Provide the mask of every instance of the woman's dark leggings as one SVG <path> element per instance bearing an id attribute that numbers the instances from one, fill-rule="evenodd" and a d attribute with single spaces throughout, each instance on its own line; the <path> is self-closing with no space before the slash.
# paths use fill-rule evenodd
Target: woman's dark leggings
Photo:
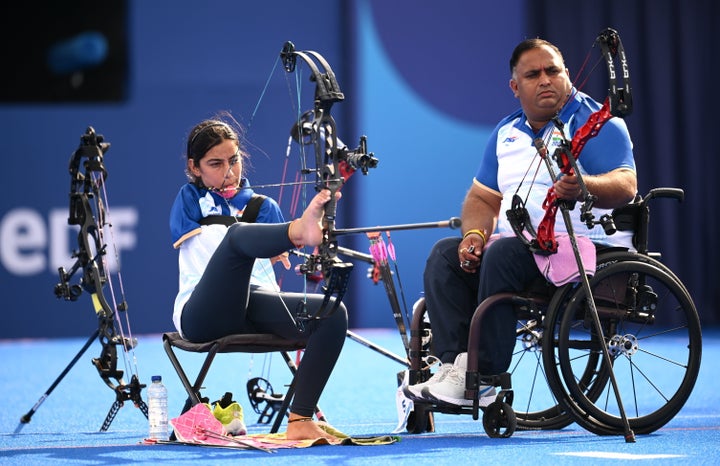
<path id="1" fill-rule="evenodd" d="M 295 393 L 290 410 L 302 416 L 312 416 L 346 339 L 348 320 L 346 307 L 341 303 L 336 311 L 326 318 L 308 321 L 301 332 L 295 321 L 296 312 L 301 303 L 306 303 L 308 313 L 312 315 L 321 305 L 324 296 L 315 294 L 279 292 L 250 287 L 249 282 L 255 258 L 268 258 L 276 256 L 294 247 L 288 237 L 288 223 L 281 224 L 239 223 L 230 227 L 227 234 L 212 256 L 199 282 L 182 311 L 182 332 L 188 340 L 196 342 L 208 341 L 232 334 L 255 333 L 270 333 L 289 339 L 306 341 L 306 348 L 295 378 Z"/>

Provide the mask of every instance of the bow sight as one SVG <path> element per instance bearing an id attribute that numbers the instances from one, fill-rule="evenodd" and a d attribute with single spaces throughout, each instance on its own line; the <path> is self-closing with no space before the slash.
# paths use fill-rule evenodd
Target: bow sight
<path id="1" fill-rule="evenodd" d="M 360 139 L 358 147 L 352 150 L 349 149 L 342 140 L 338 137 L 333 140 L 320 135 L 328 141 L 325 153 L 327 159 L 332 161 L 335 157 L 340 164 L 344 164 L 346 167 L 341 167 L 341 171 L 347 171 L 348 167 L 351 171 L 359 170 L 366 176 L 369 169 L 377 167 L 379 160 L 374 157 L 374 153 L 368 153 L 367 148 L 367 137 L 363 135 Z M 293 140 L 300 145 L 308 145 L 315 144 L 319 132 L 317 127 L 313 124 L 315 119 L 315 110 L 308 110 L 302 114 L 298 120 L 292 127 L 290 133 Z M 349 176 L 349 174 L 343 178 L 346 180 Z M 305 170 L 305 174 L 311 171 Z M 333 148 L 335 152 L 333 155 Z M 337 148 L 333 145 L 336 144 Z"/>

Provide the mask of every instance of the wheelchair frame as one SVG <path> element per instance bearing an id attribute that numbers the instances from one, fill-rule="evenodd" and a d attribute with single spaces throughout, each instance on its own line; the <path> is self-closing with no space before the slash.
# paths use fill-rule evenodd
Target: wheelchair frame
<path id="1" fill-rule="evenodd" d="M 414 401 L 414 412 L 408 422 L 408 432 L 419 433 L 434 428 L 433 413 L 472 414 L 476 420 L 482 408 L 484 429 L 490 437 L 510 437 L 516 429 L 560 429 L 574 422 L 597 435 L 625 435 L 627 441 L 635 441 L 627 433 L 651 433 L 669 422 L 684 405 L 694 386 L 701 360 L 701 332 L 698 315 L 689 293 L 680 280 L 648 250 L 649 200 L 659 197 L 683 198 L 683 191 L 675 188 L 656 188 L 632 204 L 615 210 L 613 214 L 618 230 L 633 231 L 633 243 L 637 253 L 618 248 L 609 248 L 598 253 L 597 272 L 589 281 L 602 330 L 594 329 L 584 288 L 575 283 L 556 288 L 549 284 L 520 293 L 503 293 L 489 297 L 476 308 L 470 328 L 465 398 L 474 400 L 473 407 L 460 407 Z M 512 303 L 518 318 L 516 350 L 508 373 L 488 376 L 478 373 L 477 344 L 484 315 L 500 302 Z M 420 300 L 415 307 L 411 323 L 410 368 L 409 380 L 411 384 L 428 380 L 431 371 L 425 363 L 431 349 L 431 324 L 425 320 L 425 300 Z M 495 402 L 484 408 L 478 406 L 477 391 L 480 384 L 500 387 Z M 674 354 L 664 355 L 650 342 L 670 336 L 687 342 L 671 349 Z M 512 377 L 532 373 L 520 400 L 510 382 Z M 660 386 L 650 376 L 674 368 L 677 382 Z M 622 375 L 628 374 L 631 379 L 618 382 L 616 391 L 608 382 L 622 368 Z M 667 318 L 671 313 L 675 320 L 670 327 L 656 328 L 657 318 Z M 623 400 L 630 400 L 631 413 L 623 413 Z M 549 394 L 551 405 L 538 405 L 536 399 L 547 399 Z M 511 405 L 518 400 L 521 408 L 515 410 Z M 538 397 L 535 389 L 549 391 Z M 649 360 L 642 367 L 638 362 L 642 358 Z"/>

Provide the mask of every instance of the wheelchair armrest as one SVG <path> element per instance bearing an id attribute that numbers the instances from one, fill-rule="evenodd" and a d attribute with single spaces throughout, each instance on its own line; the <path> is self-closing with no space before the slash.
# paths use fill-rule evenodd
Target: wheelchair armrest
<path id="1" fill-rule="evenodd" d="M 649 210 L 649 200 L 656 198 L 672 198 L 680 201 L 684 201 L 684 191 L 679 188 L 660 187 L 662 188 L 652 188 L 644 198 L 638 195 L 633 202 L 624 206 L 617 208 L 612 211 L 612 217 L 617 231 L 629 231 L 633 232 L 633 244 L 638 251 L 643 254 L 647 254 L 648 238 Z"/>
<path id="2" fill-rule="evenodd" d="M 643 200 L 646 202 L 653 198 L 662 197 L 666 197 L 673 198 L 681 202 L 684 200 L 684 191 L 680 188 L 673 188 L 664 187 L 660 188 L 654 188 L 650 190 Z"/>

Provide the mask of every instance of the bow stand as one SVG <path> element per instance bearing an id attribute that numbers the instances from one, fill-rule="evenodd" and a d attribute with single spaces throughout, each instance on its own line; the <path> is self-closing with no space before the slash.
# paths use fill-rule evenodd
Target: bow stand
<path id="1" fill-rule="evenodd" d="M 590 230 L 596 225 L 601 225 L 607 235 L 612 235 L 617 231 L 611 215 L 603 215 L 597 222 L 592 213 L 593 205 L 597 198 L 588 191 L 577 165 L 577 160 L 588 140 L 596 136 L 607 121 L 614 117 L 624 118 L 632 112 L 632 102 L 629 70 L 623 46 L 617 31 L 609 28 L 599 34 L 596 41 L 600 46 L 607 65 L 609 80 L 608 96 L 599 110 L 590 115 L 586 123 L 577 130 L 569 142 L 565 136 L 564 124 L 557 115 L 552 121 L 562 138 L 552 157 L 559 169 L 561 174 L 556 174 L 544 142 L 541 138 L 535 139 L 534 144 L 538 154 L 544 162 L 553 183 L 562 175 L 576 174 L 582 193 L 582 204 L 580 208 L 580 217 Z M 531 225 L 529 215 L 522 200 L 516 193 L 513 197 L 511 209 L 506 212 L 509 221 L 517 237 L 526 244 L 534 254 L 549 255 L 557 252 L 558 243 L 555 239 L 554 224 L 558 208 L 562 214 L 578 268 L 582 286 L 588 298 L 589 314 L 601 340 L 604 341 L 603 332 L 589 282 L 577 243 L 570 214 L 577 201 L 559 199 L 551 186 L 543 203 L 544 215 L 536 231 Z M 616 379 L 610 363 L 609 374 L 624 425 L 626 442 L 634 442 L 635 438 L 623 406 Z M 622 72 L 623 86 L 618 88 L 616 68 L 616 59 Z M 607 346 L 601 345 L 603 356 L 606 361 L 611 361 Z"/>
<path id="2" fill-rule="evenodd" d="M 110 146 L 92 127 L 88 127 L 86 133 L 82 135 L 80 145 L 70 158 L 69 169 L 71 179 L 68 224 L 78 226 L 78 248 L 71 256 L 77 260 L 69 270 L 59 267 L 59 280 L 54 289 L 56 297 L 68 301 L 76 301 L 84 291 L 89 292 L 98 321 L 98 326 L 82 348 L 30 411 L 21 417 L 21 424 L 29 423 L 33 414 L 65 376 L 96 338 L 102 343 L 100 356 L 91 360 L 101 378 L 115 393 L 116 398 L 99 430 L 106 431 L 125 401 L 132 401 L 147 418 L 148 408 L 141 396 L 141 391 L 146 385 L 139 383 L 133 350 L 138 342 L 132 338 L 126 313 L 127 307 L 119 275 L 121 302 L 114 302 L 115 292 L 106 258 L 107 244 L 104 239 L 104 230 L 112 227 L 106 217 L 108 212 L 105 188 L 107 172 L 102 159 Z M 120 345 L 126 367 L 132 374 L 128 384 L 123 379 L 124 371 L 117 368 L 118 358 L 118 349 Z M 82 273 L 79 283 L 71 284 L 70 280 L 80 269 Z M 114 306 L 110 304 L 103 291 L 107 285 L 110 290 Z M 125 313 L 127 332 L 120 317 L 118 313 Z M 133 352 L 133 363 L 128 362 L 129 352 Z"/>

